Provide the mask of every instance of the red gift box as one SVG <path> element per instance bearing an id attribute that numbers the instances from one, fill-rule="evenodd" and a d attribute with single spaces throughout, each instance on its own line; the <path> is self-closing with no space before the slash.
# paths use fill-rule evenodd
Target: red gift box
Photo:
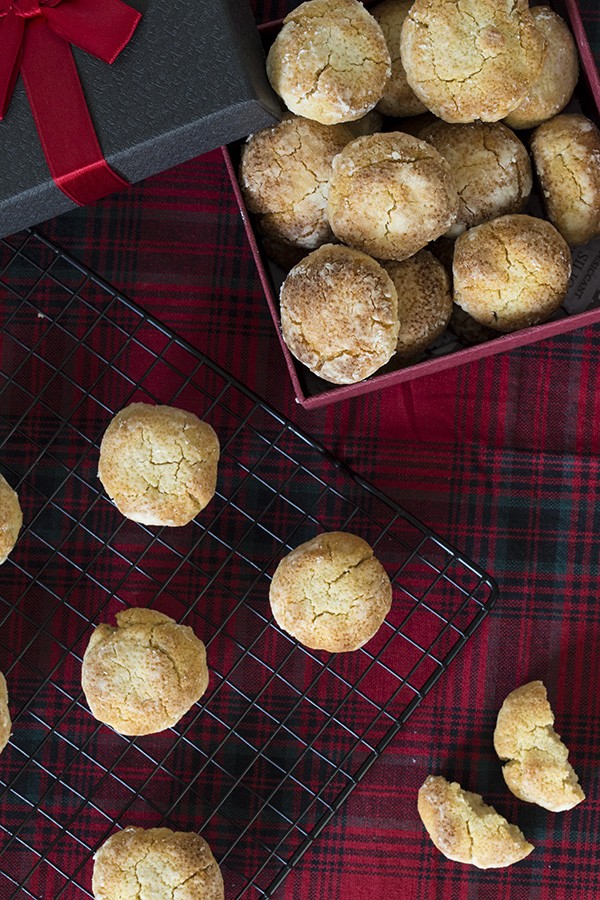
<path id="1" fill-rule="evenodd" d="M 561 308 L 548 322 L 498 337 L 476 346 L 466 346 L 457 338 L 447 331 L 426 354 L 426 358 L 402 368 L 393 368 L 393 360 L 378 373 L 357 384 L 337 386 L 317 378 L 292 356 L 281 335 L 277 282 L 283 281 L 284 273 L 267 260 L 254 229 L 237 180 L 238 147 L 222 147 L 224 157 L 273 321 L 275 325 L 297 400 L 306 409 L 321 407 L 345 399 L 380 390 L 547 338 L 600 321 L 600 239 L 573 250 L 573 272 L 567 297 Z M 557 0 L 551 4 L 569 22 L 578 46 L 581 66 L 580 80 L 568 110 L 578 109 L 600 125 L 600 77 L 583 26 L 576 0 L 565 0 L 565 7 Z M 281 25 L 279 21 L 264 25 L 260 28 L 265 45 L 270 44 Z M 530 203 L 538 208 L 530 210 L 533 214 L 542 215 L 539 200 L 534 194 Z"/>

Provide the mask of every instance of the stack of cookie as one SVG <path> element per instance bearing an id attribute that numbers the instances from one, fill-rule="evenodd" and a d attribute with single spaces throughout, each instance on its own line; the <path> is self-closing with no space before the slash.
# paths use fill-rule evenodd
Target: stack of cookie
<path id="1" fill-rule="evenodd" d="M 578 78 L 578 53 L 566 23 L 548 7 L 529 8 L 526 0 L 505 4 L 492 0 L 471 0 L 468 10 L 459 2 L 385 0 L 368 12 L 358 0 L 308 0 L 288 15 L 268 55 L 267 70 L 271 83 L 288 108 L 280 124 L 250 137 L 242 150 L 240 181 L 249 211 L 254 214 L 268 254 L 289 273 L 281 289 L 281 326 L 284 340 L 295 357 L 318 376 L 337 385 L 361 381 L 391 361 L 399 366 L 416 360 L 449 325 L 468 343 L 543 322 L 556 311 L 566 296 L 571 270 L 570 247 L 600 235 L 600 131 L 585 116 L 560 114 L 570 99 Z M 550 221 L 523 214 L 532 188 L 532 167 L 528 151 L 513 129 L 534 129 L 530 145 Z"/>

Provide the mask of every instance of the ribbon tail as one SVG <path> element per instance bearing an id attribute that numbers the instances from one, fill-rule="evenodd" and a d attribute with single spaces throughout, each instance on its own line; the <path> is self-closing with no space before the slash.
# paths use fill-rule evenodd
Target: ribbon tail
<path id="1" fill-rule="evenodd" d="M 56 6 L 43 6 L 44 16 L 54 31 L 68 42 L 97 57 L 108 63 L 112 63 L 130 40 L 141 18 L 140 13 L 120 0 L 104 0 L 100 3 L 96 0 L 64 0 Z"/>
<path id="2" fill-rule="evenodd" d="M 10 14 L 0 19 L 0 45 L 2 49 L 0 60 L 0 119 L 3 119 L 11 100 L 16 80 L 18 76 L 21 61 L 24 26 L 24 19 Z"/>
<path id="3" fill-rule="evenodd" d="M 127 187 L 128 183 L 110 168 L 103 156 L 87 105 L 70 46 L 51 29 L 42 17 L 29 21 L 25 36 L 21 73 L 44 153 L 52 176 L 58 187 L 72 200 L 79 205 L 87 205 L 109 194 Z"/>

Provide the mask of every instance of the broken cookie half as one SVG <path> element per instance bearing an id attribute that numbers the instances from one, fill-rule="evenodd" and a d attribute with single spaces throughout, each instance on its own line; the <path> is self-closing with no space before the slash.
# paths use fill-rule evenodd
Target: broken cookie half
<path id="1" fill-rule="evenodd" d="M 418 811 L 425 827 L 434 844 L 443 855 L 452 860 L 473 865 L 481 869 L 505 867 L 521 860 L 529 855 L 534 848 L 525 838 L 517 826 L 511 824 L 490 806 L 484 803 L 480 795 L 462 789 L 457 782 L 451 783 L 441 776 L 428 776 L 418 793 Z"/>
<path id="2" fill-rule="evenodd" d="M 554 715 L 547 698 L 546 688 L 541 681 L 533 681 L 518 688 L 509 694 L 500 709 L 494 734 L 494 747 L 499 757 L 507 762 L 502 771 L 507 785 L 513 794 L 522 800 L 533 803 L 554 812 L 570 809 L 586 798 L 578 780 L 577 775 L 568 760 L 568 750 L 553 727 Z"/>

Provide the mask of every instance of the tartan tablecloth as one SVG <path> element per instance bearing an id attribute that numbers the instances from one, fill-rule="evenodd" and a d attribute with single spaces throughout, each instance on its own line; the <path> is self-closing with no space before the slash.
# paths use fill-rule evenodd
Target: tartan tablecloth
<path id="1" fill-rule="evenodd" d="M 220 153 L 216 151 L 99 203 L 43 225 L 42 230 L 320 439 L 332 451 L 488 569 L 501 585 L 497 608 L 279 891 L 281 897 L 415 900 L 485 898 L 552 900 L 600 897 L 600 672 L 600 504 L 600 325 L 309 414 L 297 407 Z M 574 810 L 558 815 L 518 802 L 505 787 L 491 741 L 496 714 L 507 692 L 534 677 L 544 679 L 556 716 L 556 728 L 564 738 L 588 799 Z M 431 845 L 417 815 L 416 790 L 429 772 L 440 773 L 481 794 L 521 829 L 537 849 L 528 859 L 509 869 L 483 872 L 445 860 Z M 581 7 L 592 44 L 600 56 L 599 0 L 582 0 Z M 255 0 L 258 19 L 274 18 L 295 4 L 273 0 Z"/>

